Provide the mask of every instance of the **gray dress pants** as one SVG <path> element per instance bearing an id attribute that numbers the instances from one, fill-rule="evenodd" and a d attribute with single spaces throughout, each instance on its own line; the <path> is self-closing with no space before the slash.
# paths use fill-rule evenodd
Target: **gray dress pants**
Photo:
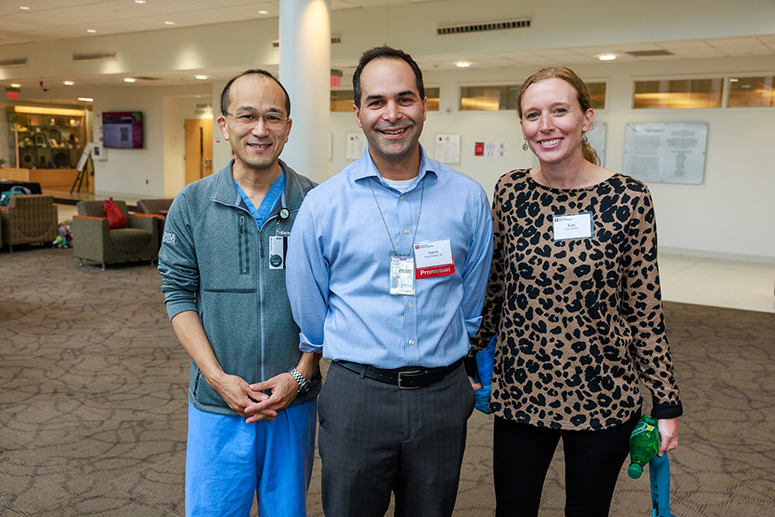
<path id="1" fill-rule="evenodd" d="M 444 517 L 452 514 L 457 493 L 461 463 L 465 447 L 467 420 L 474 409 L 475 395 L 462 365 L 439 381 L 423 388 L 407 390 L 366 378 L 332 363 L 318 401 L 320 426 L 319 435 L 319 450 L 322 461 L 322 497 L 324 513 L 329 517 L 383 517 L 389 505 L 391 491 L 395 493 L 395 515 L 403 517 Z"/>

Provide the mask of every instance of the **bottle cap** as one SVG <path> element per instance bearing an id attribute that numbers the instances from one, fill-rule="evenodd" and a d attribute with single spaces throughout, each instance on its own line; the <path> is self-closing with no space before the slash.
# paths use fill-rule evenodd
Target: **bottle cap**
<path id="1" fill-rule="evenodd" d="M 633 463 L 629 466 L 628 470 L 628 474 L 632 479 L 636 479 L 640 478 L 641 475 L 643 470 L 641 466 L 636 463 Z"/>

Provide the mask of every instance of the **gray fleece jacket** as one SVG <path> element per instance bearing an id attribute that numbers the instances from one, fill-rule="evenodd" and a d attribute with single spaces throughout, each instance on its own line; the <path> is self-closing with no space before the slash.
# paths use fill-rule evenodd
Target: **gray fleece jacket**
<path id="1" fill-rule="evenodd" d="M 277 245 L 287 239 L 304 195 L 316 185 L 307 178 L 297 174 L 281 161 L 285 176 L 284 196 L 260 229 L 245 206 L 234 184 L 231 171 L 232 162 L 215 174 L 186 186 L 176 197 L 168 212 L 159 259 L 159 268 L 163 282 L 162 289 L 169 318 L 188 310 L 197 312 L 216 357 L 225 372 L 241 377 L 249 383 L 261 382 L 296 366 L 301 355 L 299 348 L 299 329 L 293 320 L 286 290 L 284 265 L 277 269 L 277 263 L 284 260 L 284 254 L 271 257 L 274 266 L 270 266 L 270 237 L 284 237 L 272 239 L 274 251 L 279 251 Z M 215 390 L 210 387 L 193 361 L 188 396 L 194 406 L 203 411 L 227 415 L 236 415 Z M 307 394 L 297 396 L 292 406 L 316 397 L 322 385 L 319 369 L 312 380 L 313 387 Z M 287 215 L 280 208 L 287 208 Z"/>

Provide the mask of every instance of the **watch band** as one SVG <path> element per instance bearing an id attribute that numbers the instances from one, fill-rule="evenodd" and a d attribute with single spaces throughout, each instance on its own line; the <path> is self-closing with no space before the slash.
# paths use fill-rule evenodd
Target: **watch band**
<path id="1" fill-rule="evenodd" d="M 298 384 L 298 394 L 304 394 L 308 392 L 311 387 L 310 381 L 305 378 L 294 366 L 287 371 L 294 377 Z"/>

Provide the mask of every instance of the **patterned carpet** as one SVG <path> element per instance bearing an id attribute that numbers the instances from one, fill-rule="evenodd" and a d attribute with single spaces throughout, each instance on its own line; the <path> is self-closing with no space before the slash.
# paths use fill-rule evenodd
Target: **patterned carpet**
<path id="1" fill-rule="evenodd" d="M 49 517 L 91 515 L 118 516 L 182 516 L 186 426 L 186 394 L 190 359 L 176 340 L 163 308 L 159 274 L 148 263 L 109 267 L 105 272 L 94 266 L 79 267 L 70 250 L 34 249 L 0 252 L 0 276 L 3 292 L 0 302 L 0 515 Z M 679 422 L 680 449 L 671 455 L 672 475 L 671 510 L 678 516 L 775 516 L 775 315 L 698 306 L 667 303 L 667 322 L 686 414 Z M 491 419 L 477 412 L 469 422 L 469 436 L 455 516 L 489 516 L 495 514 L 491 472 Z M 612 516 L 645 516 L 651 513 L 647 477 L 629 480 L 623 467 L 611 512 Z M 561 517 L 564 505 L 562 460 L 558 453 L 546 481 L 541 516 Z M 309 496 L 309 516 L 321 516 L 318 461 Z"/>

